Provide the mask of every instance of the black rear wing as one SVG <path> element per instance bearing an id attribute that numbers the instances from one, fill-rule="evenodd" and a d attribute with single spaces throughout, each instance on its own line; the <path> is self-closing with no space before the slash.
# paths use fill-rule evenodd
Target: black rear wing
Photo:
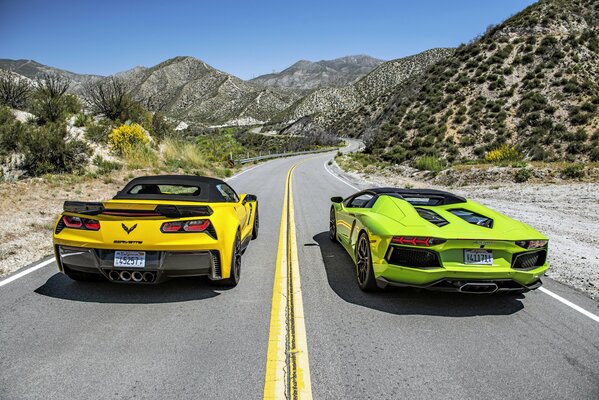
<path id="1" fill-rule="evenodd" d="M 196 217 L 199 216 L 209 216 L 213 214 L 213 210 L 208 205 L 196 206 L 187 206 L 162 204 L 158 205 L 152 210 L 119 209 L 113 208 L 106 208 L 103 203 L 96 202 L 65 201 L 63 207 L 64 212 L 87 215 L 98 215 L 102 214 L 116 216 L 136 217 L 151 216 L 163 216 L 169 218 Z"/>

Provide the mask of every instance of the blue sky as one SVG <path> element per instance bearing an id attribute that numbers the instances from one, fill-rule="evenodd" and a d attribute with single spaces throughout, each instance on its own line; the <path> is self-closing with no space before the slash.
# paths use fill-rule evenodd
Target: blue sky
<path id="1" fill-rule="evenodd" d="M 29 59 L 74 72 L 107 75 L 139 65 L 151 66 L 177 55 L 194 56 L 219 69 L 245 79 L 283 69 L 303 58 L 314 61 L 356 54 L 366 54 L 387 60 L 410 55 L 430 48 L 456 46 L 483 32 L 489 24 L 495 24 L 533 3 L 533 0 L 468 0 L 326 1 L 253 1 L 216 0 L 206 1 L 99 0 L 95 1 L 27 0 L 0 0 L 0 58 Z"/>

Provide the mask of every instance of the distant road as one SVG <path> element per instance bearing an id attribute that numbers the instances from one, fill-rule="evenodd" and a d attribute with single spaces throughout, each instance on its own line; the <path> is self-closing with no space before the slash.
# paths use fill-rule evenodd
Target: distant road
<path id="1" fill-rule="evenodd" d="M 288 172 L 294 165 L 292 184 L 295 242 L 290 254 L 296 255 L 301 287 L 296 294 L 302 297 L 311 396 L 316 399 L 522 399 L 599 399 L 599 323 L 588 316 L 599 314 L 599 303 L 547 278 L 543 287 L 590 314 L 586 315 L 540 290 L 522 296 L 504 295 L 469 295 L 398 290 L 369 294 L 361 292 L 355 282 L 353 262 L 341 247 L 328 241 L 329 198 L 334 195 L 346 196 L 356 191 L 325 168 L 334 153 L 276 159 L 254 167 L 228 181 L 239 193 L 255 193 L 259 199 L 261 226 L 259 238 L 251 243 L 243 258 L 241 281 L 236 288 L 226 289 L 210 285 L 202 279 L 181 279 L 154 286 L 140 286 L 74 282 L 58 272 L 53 262 L 14 279 L 14 274 L 0 281 L 0 399 L 260 399 L 264 395 L 269 338 L 273 338 L 271 315 L 279 243 L 281 235 L 282 210 Z"/>

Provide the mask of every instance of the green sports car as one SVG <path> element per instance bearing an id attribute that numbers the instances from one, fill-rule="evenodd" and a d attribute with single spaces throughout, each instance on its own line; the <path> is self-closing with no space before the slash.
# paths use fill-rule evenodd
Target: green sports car
<path id="1" fill-rule="evenodd" d="M 547 269 L 548 238 L 529 226 L 467 199 L 444 191 L 420 189 L 376 188 L 361 191 L 347 198 L 333 197 L 330 213 L 330 239 L 341 243 L 355 262 L 357 281 L 360 288 L 367 291 L 390 286 L 423 288 L 433 290 L 465 292 L 469 293 L 524 292 L 538 288 L 542 284 L 540 279 Z"/>

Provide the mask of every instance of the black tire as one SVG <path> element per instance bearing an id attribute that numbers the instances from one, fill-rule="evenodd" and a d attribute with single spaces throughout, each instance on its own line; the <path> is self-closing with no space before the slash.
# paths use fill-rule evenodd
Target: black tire
<path id="1" fill-rule="evenodd" d="M 330 213 L 329 226 L 329 239 L 334 242 L 338 242 L 337 236 L 336 225 L 336 217 L 334 207 L 331 207 Z"/>
<path id="2" fill-rule="evenodd" d="M 366 291 L 376 291 L 378 288 L 373 272 L 370 242 L 368 236 L 364 231 L 359 236 L 356 247 L 356 276 L 358 284 L 361 290 Z"/>
<path id="3" fill-rule="evenodd" d="M 69 268 L 64 268 L 64 273 L 71 279 L 77 281 L 91 282 L 95 282 L 105 280 L 104 276 L 100 275 L 101 274 L 87 273 L 78 271 L 74 271 L 67 269 Z"/>
<path id="4" fill-rule="evenodd" d="M 232 256 L 230 277 L 219 281 L 222 285 L 227 286 L 234 287 L 239 283 L 241 266 L 241 256 L 242 252 L 241 245 L 241 241 L 239 232 L 237 232 L 233 248 Z"/>
<path id="5" fill-rule="evenodd" d="M 254 240 L 258 238 L 259 228 L 259 218 L 258 207 L 256 203 L 256 205 L 255 214 L 253 227 L 252 232 L 251 240 Z"/>

